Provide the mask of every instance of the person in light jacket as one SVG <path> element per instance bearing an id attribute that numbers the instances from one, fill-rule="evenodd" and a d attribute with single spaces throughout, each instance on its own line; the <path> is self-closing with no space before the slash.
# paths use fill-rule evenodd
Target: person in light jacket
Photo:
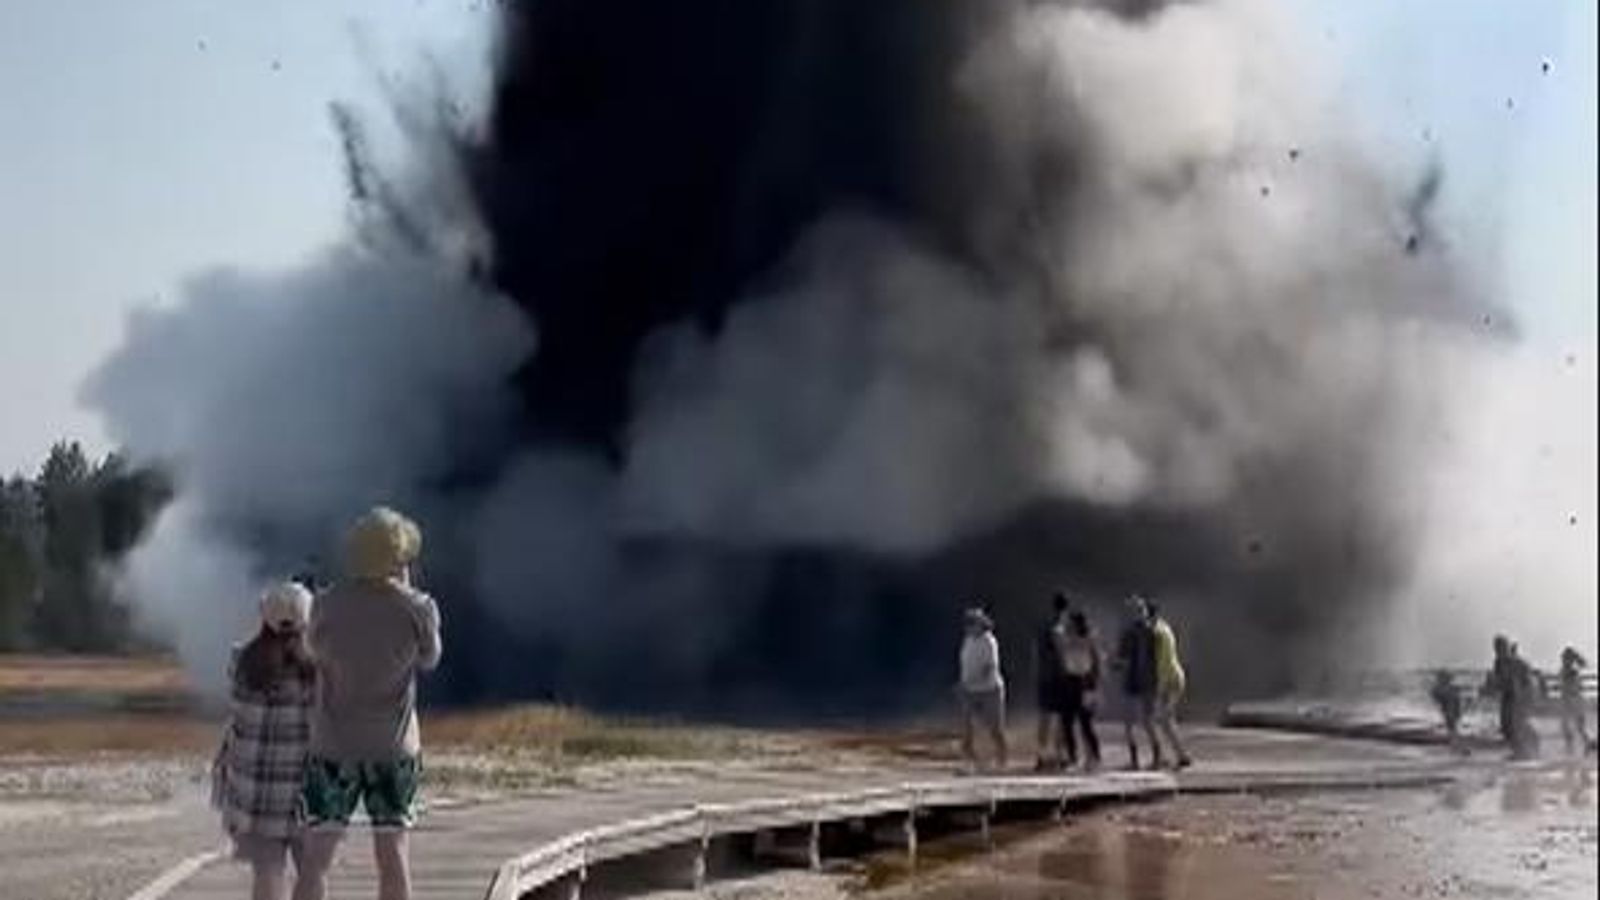
<path id="1" fill-rule="evenodd" d="M 1007 762 L 1007 746 L 1005 732 L 1005 683 L 1001 669 L 999 647 L 990 618 L 981 608 L 974 607 L 965 612 L 965 634 L 959 653 L 960 678 L 958 692 L 961 699 L 963 727 L 962 749 L 969 771 L 979 767 L 975 733 L 980 729 L 988 733 L 995 748 L 995 761 L 998 768 L 1004 769 Z"/>
<path id="2" fill-rule="evenodd" d="M 346 537 L 344 577 L 316 599 L 310 619 L 309 647 L 318 669 L 317 695 L 312 714 L 309 754 L 301 796 L 308 830 L 304 868 L 296 885 L 295 900 L 325 900 L 327 874 L 337 846 L 358 805 L 363 807 L 371 826 L 379 880 L 378 900 L 410 900 L 407 832 L 414 823 L 421 764 L 421 746 L 416 706 L 416 678 L 439 663 L 442 645 L 439 613 L 435 600 L 411 586 L 409 571 L 421 551 L 421 533 L 415 524 L 394 510 L 378 507 L 359 518 Z"/>

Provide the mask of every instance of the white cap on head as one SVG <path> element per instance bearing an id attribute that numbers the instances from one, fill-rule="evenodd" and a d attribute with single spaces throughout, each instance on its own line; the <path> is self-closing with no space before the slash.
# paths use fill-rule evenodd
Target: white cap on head
<path id="1" fill-rule="evenodd" d="M 274 585 L 263 593 L 260 602 L 261 619 L 264 625 L 276 632 L 303 630 L 308 624 L 312 598 L 311 592 L 297 582 L 288 581 Z"/>

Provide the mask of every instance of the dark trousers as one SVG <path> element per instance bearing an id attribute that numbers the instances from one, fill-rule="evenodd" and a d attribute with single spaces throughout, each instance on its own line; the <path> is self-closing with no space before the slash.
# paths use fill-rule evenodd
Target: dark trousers
<path id="1" fill-rule="evenodd" d="M 1097 763 L 1100 759 L 1100 746 L 1094 727 L 1094 709 L 1088 702 L 1088 687 L 1082 678 L 1067 676 L 1062 687 L 1061 725 L 1063 742 L 1069 763 L 1075 763 L 1078 758 L 1078 741 L 1076 732 L 1080 730 L 1086 748 L 1088 761 Z"/>
<path id="2" fill-rule="evenodd" d="M 1538 755 L 1538 737 L 1529 719 L 1528 703 L 1520 698 L 1502 696 L 1499 708 L 1499 721 L 1501 734 L 1514 756 L 1520 758 L 1528 758 Z"/>

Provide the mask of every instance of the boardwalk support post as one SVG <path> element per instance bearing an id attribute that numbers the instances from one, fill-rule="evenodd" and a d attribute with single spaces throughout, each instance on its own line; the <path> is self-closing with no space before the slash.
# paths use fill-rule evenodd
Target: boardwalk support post
<path id="1" fill-rule="evenodd" d="M 910 864 L 914 867 L 917 861 L 918 845 L 918 839 L 916 825 L 917 810 L 914 804 L 907 811 L 904 821 L 904 834 L 906 850 Z"/>
<path id="2" fill-rule="evenodd" d="M 692 889 L 696 891 L 702 890 L 707 882 L 712 834 L 710 821 L 703 808 L 697 807 L 694 814 L 700 825 L 700 836 L 695 846 L 691 874 Z"/>
<path id="3" fill-rule="evenodd" d="M 821 842 L 822 825 L 820 820 L 812 820 L 808 840 L 808 864 L 811 871 L 820 871 L 822 867 Z"/>

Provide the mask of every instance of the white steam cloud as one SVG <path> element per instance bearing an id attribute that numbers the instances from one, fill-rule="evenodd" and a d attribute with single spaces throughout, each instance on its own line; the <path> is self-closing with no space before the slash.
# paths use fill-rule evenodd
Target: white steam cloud
<path id="1" fill-rule="evenodd" d="M 1259 462 L 1322 447 L 1414 471 L 1435 447 L 1437 371 L 1463 358 L 1445 334 L 1471 299 L 1437 247 L 1406 255 L 1405 188 L 1364 155 L 1294 60 L 1294 37 L 1260 1 L 1178 5 L 1133 21 L 1081 6 L 1018 5 L 964 66 L 958 88 L 991 132 L 992 174 L 971 238 L 1021 275 L 997 281 L 893 224 L 854 212 L 825 217 L 714 339 L 681 325 L 654 335 L 635 374 L 635 402 L 621 470 L 553 450 L 528 452 L 468 492 L 445 489 L 465 445 L 502 443 L 515 420 L 507 385 L 535 339 L 512 305 L 468 287 L 441 266 L 393 251 L 339 249 L 298 272 L 260 277 L 223 272 L 193 282 L 178 307 L 141 314 L 89 390 L 115 438 L 137 454 L 174 465 L 182 497 L 129 567 L 132 593 L 202 672 L 214 673 L 254 583 L 300 563 L 281 535 L 327 535 L 355 510 L 378 500 L 410 507 L 472 556 L 475 586 L 512 626 L 565 635 L 575 647 L 670 624 L 710 589 L 706 570 L 636 566 L 626 543 L 658 537 L 740 546 L 841 545 L 894 555 L 926 554 L 1051 497 L 1110 507 L 1186 510 L 1238 496 L 1284 500 L 1301 486 L 1271 483 Z M 1455 533 L 1450 511 L 1425 512 L 1422 487 L 1403 477 L 1382 488 L 1436 543 Z M 1059 151 L 1076 161 L 1052 198 L 1038 168 Z M 706 647 L 688 641 L 664 649 L 696 667 Z"/>
<path id="2" fill-rule="evenodd" d="M 428 263 L 348 248 L 284 276 L 219 271 L 191 281 L 179 306 L 141 311 L 130 321 L 126 343 L 91 380 L 86 397 L 106 414 L 112 437 L 141 457 L 164 461 L 177 473 L 180 503 L 161 517 L 150 540 L 132 555 L 128 588 L 151 625 L 175 637 L 179 648 L 198 671 L 213 677 L 251 612 L 255 586 L 305 567 L 304 548 L 287 542 L 309 533 L 331 541 L 345 521 L 374 502 L 387 501 L 428 511 L 437 500 L 428 493 L 428 479 L 446 477 L 467 432 L 490 438 L 508 422 L 507 376 L 531 346 L 531 332 L 510 307 L 474 292 Z"/>

